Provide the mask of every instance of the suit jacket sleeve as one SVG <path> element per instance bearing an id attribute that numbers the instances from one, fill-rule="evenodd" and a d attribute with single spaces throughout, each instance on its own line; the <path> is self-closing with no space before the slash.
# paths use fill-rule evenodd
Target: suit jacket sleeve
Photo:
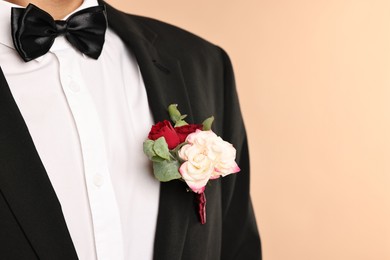
<path id="1" fill-rule="evenodd" d="M 247 137 L 241 113 L 235 84 L 235 80 L 231 62 L 226 52 L 221 48 L 224 65 L 224 107 L 223 130 L 223 139 L 232 143 L 237 151 L 237 162 L 241 170 L 241 172 L 222 179 L 222 208 L 223 206 L 222 246 L 221 259 L 236 259 L 257 260 L 261 259 L 261 251 L 260 240 L 250 196 L 250 173 Z"/>

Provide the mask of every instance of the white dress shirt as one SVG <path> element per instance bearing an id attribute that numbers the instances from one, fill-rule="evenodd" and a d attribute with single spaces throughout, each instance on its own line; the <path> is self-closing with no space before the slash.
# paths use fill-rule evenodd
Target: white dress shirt
<path id="1" fill-rule="evenodd" d="M 148 160 L 142 150 L 142 143 L 145 139 L 153 122 L 142 77 L 134 55 L 124 45 L 117 35 L 108 29 L 106 33 L 106 39 L 102 53 L 98 60 L 91 59 L 74 49 L 62 36 L 57 38 L 49 52 L 43 56 L 26 63 L 19 56 L 13 47 L 10 25 L 10 16 L 12 4 L 0 0 L 0 64 L 15 100 L 27 125 L 38 152 L 60 202 L 69 231 L 80 260 L 111 260 L 152 259 L 157 216 L 160 184 L 153 177 Z M 78 10 L 97 5 L 97 0 L 85 0 Z"/>

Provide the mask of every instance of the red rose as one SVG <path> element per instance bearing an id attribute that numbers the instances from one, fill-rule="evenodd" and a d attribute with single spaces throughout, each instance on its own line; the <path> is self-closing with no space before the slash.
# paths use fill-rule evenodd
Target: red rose
<path id="1" fill-rule="evenodd" d="M 163 122 L 159 122 L 155 125 L 153 125 L 150 132 L 149 133 L 148 138 L 151 140 L 156 140 L 161 137 L 164 137 L 167 143 L 170 150 L 174 149 L 180 142 L 179 136 L 178 135 L 173 127 L 169 121 L 165 120 Z"/>
<path id="2" fill-rule="evenodd" d="M 180 142 L 181 143 L 185 142 L 186 139 L 188 135 L 196 131 L 197 129 L 202 130 L 203 126 L 200 124 L 189 124 L 184 126 L 176 127 L 174 128 L 178 136 L 179 136 Z"/>

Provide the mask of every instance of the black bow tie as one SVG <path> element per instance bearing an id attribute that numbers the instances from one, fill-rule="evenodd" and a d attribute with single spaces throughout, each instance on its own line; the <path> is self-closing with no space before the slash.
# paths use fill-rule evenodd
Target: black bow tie
<path id="1" fill-rule="evenodd" d="M 12 8 L 11 19 L 12 35 L 14 44 L 16 49 L 25 62 L 29 61 L 39 57 L 47 53 L 53 44 L 56 37 L 63 34 L 71 44 L 81 52 L 90 57 L 96 59 L 100 56 L 104 42 L 104 37 L 107 26 L 106 12 L 104 6 L 99 6 L 87 8 L 72 14 L 66 21 L 62 20 L 54 20 L 50 15 L 33 4 L 29 4 L 26 8 Z"/>

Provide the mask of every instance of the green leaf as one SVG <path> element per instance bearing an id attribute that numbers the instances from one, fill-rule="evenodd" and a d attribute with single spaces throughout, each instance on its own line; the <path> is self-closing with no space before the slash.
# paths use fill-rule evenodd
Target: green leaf
<path id="1" fill-rule="evenodd" d="M 212 125 L 214 120 L 214 116 L 212 116 L 203 121 L 202 126 L 203 124 L 203 131 L 206 131 L 211 130 Z"/>
<path id="2" fill-rule="evenodd" d="M 161 137 L 154 141 L 153 149 L 156 155 L 164 159 L 169 160 L 170 160 L 170 154 L 169 150 L 168 145 L 164 137 Z"/>
<path id="3" fill-rule="evenodd" d="M 149 158 L 149 159 L 155 156 L 156 156 L 156 155 L 153 149 L 154 141 L 149 139 L 147 139 L 143 144 L 143 148 L 144 154 L 148 156 Z"/>
<path id="4" fill-rule="evenodd" d="M 153 162 L 153 167 L 155 178 L 162 182 L 165 182 L 170 181 L 175 179 L 179 179 L 182 177 L 181 176 L 178 170 L 180 166 L 179 162 L 175 160 L 168 161 L 164 160 L 166 161 L 158 162 Z"/>
<path id="5" fill-rule="evenodd" d="M 172 104 L 168 106 L 168 112 L 172 121 L 175 123 L 181 119 L 181 114 L 179 110 L 177 108 L 178 105 L 176 104 Z"/>
<path id="6" fill-rule="evenodd" d="M 150 158 L 151 161 L 156 162 L 162 162 L 166 160 L 167 159 L 164 159 L 158 156 L 154 156 Z"/>
<path id="7" fill-rule="evenodd" d="M 177 108 L 178 105 L 176 104 L 172 104 L 168 106 L 168 112 L 172 121 L 174 122 L 175 126 L 175 127 L 184 125 L 188 125 L 187 124 L 183 119 L 184 119 L 188 116 L 186 115 L 181 115 L 180 111 Z"/>

